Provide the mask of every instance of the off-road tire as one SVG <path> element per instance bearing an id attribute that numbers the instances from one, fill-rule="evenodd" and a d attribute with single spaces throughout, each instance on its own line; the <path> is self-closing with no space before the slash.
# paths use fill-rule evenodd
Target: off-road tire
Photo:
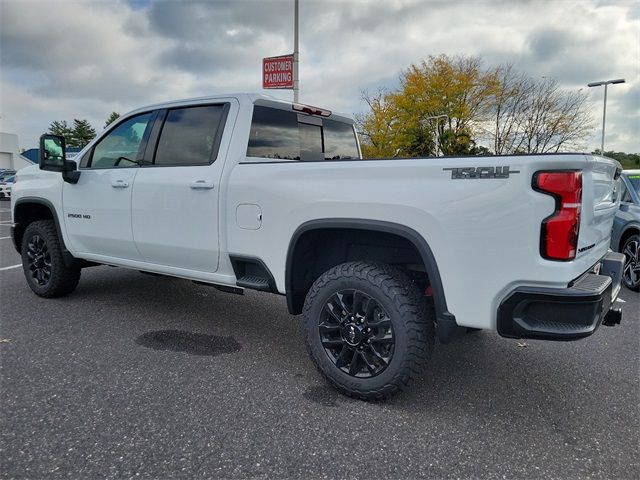
<path id="1" fill-rule="evenodd" d="M 66 265 L 63 258 L 63 249 L 53 220 L 39 220 L 28 225 L 23 235 L 21 252 L 23 269 L 27 282 L 32 291 L 39 296 L 46 298 L 62 297 L 69 294 L 77 287 L 81 273 L 81 268 L 71 268 Z M 43 240 L 50 262 L 50 275 L 44 284 L 39 284 L 31 269 L 29 244 L 37 237 Z"/>
<path id="2" fill-rule="evenodd" d="M 435 343 L 435 315 L 431 299 L 425 297 L 415 283 L 403 271 L 385 264 L 360 261 L 341 264 L 327 271 L 316 280 L 307 294 L 303 311 L 305 343 L 312 360 L 322 375 L 341 393 L 363 400 L 383 400 L 409 387 L 424 370 Z M 328 301 L 338 292 L 352 289 L 361 291 L 376 301 L 385 311 L 391 321 L 395 343 L 392 357 L 385 369 L 380 374 L 367 378 L 359 378 L 340 369 L 324 349 L 319 331 L 319 325 L 323 318 L 323 310 Z"/>

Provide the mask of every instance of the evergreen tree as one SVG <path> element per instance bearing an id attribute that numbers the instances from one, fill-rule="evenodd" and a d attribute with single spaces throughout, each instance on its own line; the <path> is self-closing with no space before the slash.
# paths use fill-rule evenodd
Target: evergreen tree
<path id="1" fill-rule="evenodd" d="M 114 111 L 113 111 L 107 119 L 103 128 L 105 128 L 106 129 L 109 125 L 120 117 L 120 114 Z"/>
<path id="2" fill-rule="evenodd" d="M 73 138 L 72 129 L 70 128 L 65 120 L 60 121 L 53 121 L 50 125 L 47 133 L 64 137 L 66 145 L 72 146 Z"/>
<path id="3" fill-rule="evenodd" d="M 87 120 L 74 119 L 74 123 L 72 131 L 73 146 L 82 148 L 88 144 L 96 135 L 96 131 L 90 124 Z"/>

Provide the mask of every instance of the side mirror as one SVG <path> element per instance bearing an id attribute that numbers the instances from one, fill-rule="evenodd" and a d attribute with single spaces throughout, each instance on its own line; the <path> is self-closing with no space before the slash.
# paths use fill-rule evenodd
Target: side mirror
<path id="1" fill-rule="evenodd" d="M 49 134 L 45 134 L 40 136 L 39 165 L 40 169 L 45 170 L 61 172 L 65 170 L 65 156 L 66 152 L 65 145 L 65 141 L 64 137 Z"/>
<path id="2" fill-rule="evenodd" d="M 77 164 L 73 161 L 66 160 L 65 138 L 61 136 L 48 134 L 43 134 L 40 138 L 39 165 L 40 169 L 51 171 L 62 172 L 64 181 L 73 184 L 77 183 L 81 173 L 77 169 Z"/>

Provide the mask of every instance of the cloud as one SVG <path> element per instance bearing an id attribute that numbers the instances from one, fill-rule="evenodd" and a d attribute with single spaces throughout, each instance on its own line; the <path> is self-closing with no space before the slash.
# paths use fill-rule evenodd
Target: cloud
<path id="1" fill-rule="evenodd" d="M 65 1 L 47 2 L 4 0 L 0 3 L 0 129 L 18 133 L 24 149 L 35 145 L 38 137 L 54 119 L 88 118 L 99 129 L 111 111 L 123 112 L 156 101 L 235 91 L 261 91 L 260 71 L 261 57 L 292 52 L 293 2 L 289 0 L 181 1 L 136 0 L 108 2 Z M 301 100 L 337 111 L 356 113 L 364 110 L 360 90 L 397 86 L 400 71 L 430 55 L 449 54 L 481 55 L 488 66 L 508 62 L 535 77 L 553 77 L 568 89 L 585 88 L 587 82 L 624 76 L 628 83 L 610 88 L 607 122 L 607 148 L 639 152 L 640 10 L 634 1 L 569 0 L 560 2 L 490 0 L 458 2 L 406 0 L 370 1 L 300 1 L 301 59 Z M 594 118 L 599 118 L 602 106 L 602 89 L 589 90 Z M 290 91 L 269 91 L 280 98 L 291 98 Z M 590 148 L 600 145 L 596 130 Z"/>

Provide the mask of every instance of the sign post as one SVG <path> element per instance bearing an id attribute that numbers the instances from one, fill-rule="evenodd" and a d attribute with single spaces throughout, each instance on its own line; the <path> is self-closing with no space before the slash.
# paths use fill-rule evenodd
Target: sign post
<path id="1" fill-rule="evenodd" d="M 298 28 L 299 20 L 299 0 L 294 0 L 294 67 L 294 84 L 293 88 L 294 92 L 294 102 L 297 103 L 299 102 L 299 70 L 298 72 L 299 64 L 299 32 Z"/>
<path id="2" fill-rule="evenodd" d="M 262 65 L 262 69 L 263 89 L 292 89 L 294 92 L 294 103 L 299 103 L 299 34 L 298 30 L 299 10 L 299 0 L 294 0 L 294 50 L 293 54 L 274 57 L 269 57 L 263 58 Z"/>

